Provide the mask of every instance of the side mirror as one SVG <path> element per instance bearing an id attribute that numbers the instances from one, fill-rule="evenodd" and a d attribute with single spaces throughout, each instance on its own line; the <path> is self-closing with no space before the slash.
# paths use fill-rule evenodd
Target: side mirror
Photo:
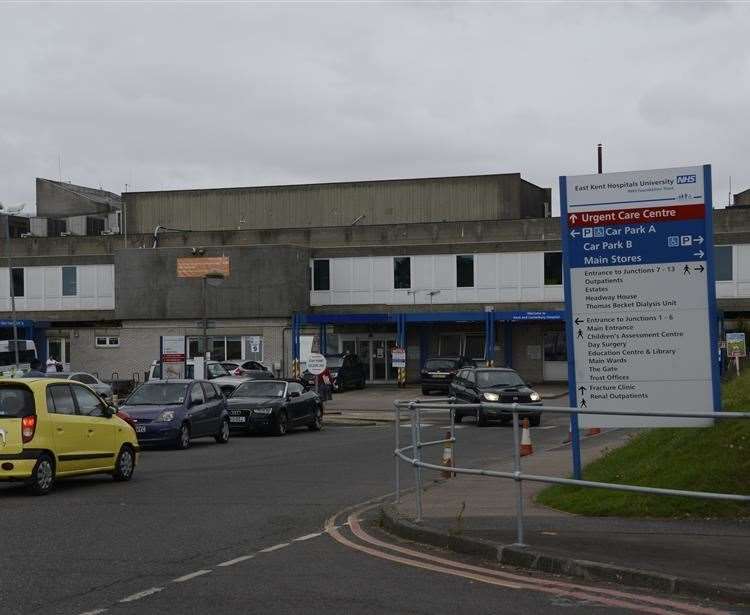
<path id="1" fill-rule="evenodd" d="M 103 411 L 104 417 L 108 418 L 112 418 L 117 412 L 117 408 L 114 407 L 110 405 L 105 405 Z"/>
<path id="2" fill-rule="evenodd" d="M 300 397 L 300 393 L 295 391 L 296 392 L 292 392 L 289 394 L 289 398 L 293 398 Z"/>

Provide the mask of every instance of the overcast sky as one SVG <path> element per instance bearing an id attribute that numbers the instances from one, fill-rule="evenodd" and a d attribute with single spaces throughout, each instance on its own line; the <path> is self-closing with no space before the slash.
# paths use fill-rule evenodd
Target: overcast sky
<path id="1" fill-rule="evenodd" d="M 711 162 L 717 204 L 726 205 L 730 174 L 735 192 L 750 186 L 750 5 L 713 2 L 709 4 L 561 4 L 271 3 L 239 4 L 0 4 L 0 201 L 34 203 L 34 178 L 58 178 L 61 159 L 62 179 L 115 191 L 151 190 L 514 172 L 539 185 L 556 187 L 559 175 L 595 172 L 595 143 L 605 143 L 605 172 Z"/>

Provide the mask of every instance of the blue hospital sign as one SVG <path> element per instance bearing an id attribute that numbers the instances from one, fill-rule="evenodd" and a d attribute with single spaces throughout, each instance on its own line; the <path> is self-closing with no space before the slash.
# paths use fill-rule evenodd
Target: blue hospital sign
<path id="1" fill-rule="evenodd" d="M 717 327 L 713 264 L 711 185 L 710 165 L 699 167 L 560 177 L 561 209 L 571 405 L 588 409 L 705 412 L 719 409 L 717 346 Z M 581 426 L 696 426 L 710 423 L 709 419 L 597 416 L 581 417 Z"/>

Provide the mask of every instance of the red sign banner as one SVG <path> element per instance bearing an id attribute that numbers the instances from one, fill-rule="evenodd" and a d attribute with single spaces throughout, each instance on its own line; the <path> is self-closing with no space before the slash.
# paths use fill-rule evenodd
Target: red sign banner
<path id="1" fill-rule="evenodd" d="M 605 226 L 623 224 L 642 224 L 701 219 L 705 218 L 705 204 L 692 204 L 688 205 L 662 206 L 639 208 L 592 211 L 582 211 L 578 210 L 574 213 L 568 213 L 568 221 L 569 227 L 580 227 Z"/>

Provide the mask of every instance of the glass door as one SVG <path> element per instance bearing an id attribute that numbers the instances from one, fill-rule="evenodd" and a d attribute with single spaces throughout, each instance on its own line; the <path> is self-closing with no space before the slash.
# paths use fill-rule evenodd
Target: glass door
<path id="1" fill-rule="evenodd" d="M 387 357 L 386 340 L 382 339 L 377 340 L 371 340 L 372 348 L 372 380 L 385 382 L 387 379 Z"/>
<path id="2" fill-rule="evenodd" d="M 47 354 L 48 358 L 52 358 L 63 365 L 63 371 L 70 371 L 70 342 L 69 338 L 53 337 L 47 339 Z"/>
<path id="3" fill-rule="evenodd" d="M 360 360 L 365 366 L 368 381 L 372 381 L 373 377 L 372 355 L 371 350 L 371 340 L 367 339 L 368 340 L 358 340 L 357 345 L 357 354 Z"/>

